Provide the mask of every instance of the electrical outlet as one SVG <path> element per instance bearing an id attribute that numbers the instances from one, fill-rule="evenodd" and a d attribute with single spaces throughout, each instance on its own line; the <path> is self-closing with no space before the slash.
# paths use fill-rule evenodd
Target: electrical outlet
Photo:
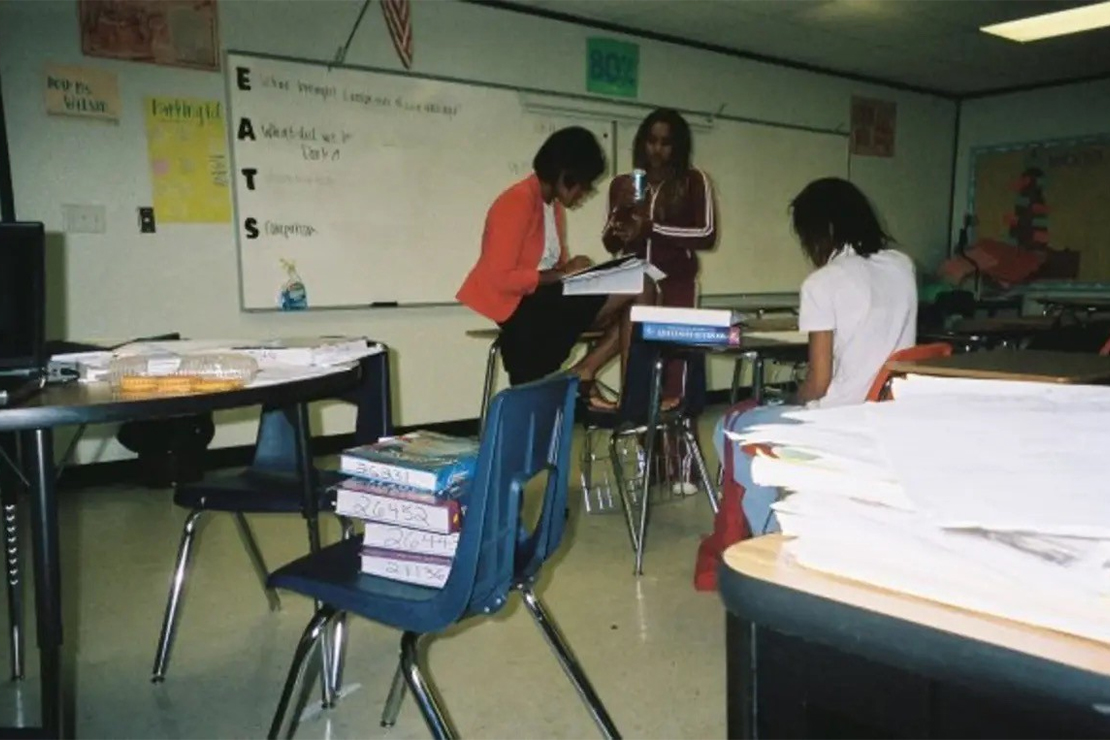
<path id="1" fill-rule="evenodd" d="M 65 232 L 73 234 L 79 233 L 94 234 L 102 234 L 106 232 L 106 209 L 103 205 L 75 204 L 63 204 L 62 211 Z"/>
<path id="2" fill-rule="evenodd" d="M 154 233 L 156 229 L 154 210 L 153 207 L 138 207 L 138 217 L 139 229 L 141 233 Z"/>

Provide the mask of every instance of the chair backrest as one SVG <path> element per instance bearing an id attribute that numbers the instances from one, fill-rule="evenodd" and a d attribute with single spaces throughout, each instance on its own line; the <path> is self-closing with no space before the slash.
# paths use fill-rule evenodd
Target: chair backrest
<path id="1" fill-rule="evenodd" d="M 916 345 L 896 351 L 889 356 L 888 361 L 916 361 L 950 356 L 952 352 L 952 346 L 944 341 L 935 343 Z M 884 364 L 877 374 L 867 395 L 867 401 L 878 401 L 885 400 L 888 394 L 888 384 L 891 378 L 891 373 Z"/>
<path id="2" fill-rule="evenodd" d="M 379 438 L 393 434 L 389 353 L 387 349 L 380 353 L 362 358 L 360 362 L 361 380 L 358 386 L 338 398 L 356 406 L 356 420 L 352 446 L 373 443 Z M 250 470 L 270 474 L 299 475 L 296 456 L 296 436 L 293 409 L 269 406 L 263 406 Z"/>
<path id="3" fill-rule="evenodd" d="M 438 596 L 436 609 L 445 625 L 468 613 L 497 611 L 504 603 L 514 580 L 532 578 L 560 544 L 565 527 L 574 415 L 578 381 L 575 375 L 561 374 L 502 390 L 491 400 L 482 436 L 475 475 L 466 494 L 462 528 L 449 579 Z M 533 531 L 528 532 L 521 521 L 521 506 L 525 488 L 532 479 L 544 472 L 548 473 L 539 519 Z"/>
<path id="4" fill-rule="evenodd" d="M 627 424 L 640 425 L 646 423 L 651 389 L 651 378 L 655 361 L 663 347 L 659 344 L 641 341 L 633 341 L 630 347 L 625 379 L 622 385 L 621 402 L 617 412 L 618 421 Z M 696 417 L 705 408 L 707 393 L 706 364 L 704 351 L 693 349 L 685 351 L 670 345 L 664 356 L 677 359 L 685 364 L 683 396 L 685 414 Z"/>

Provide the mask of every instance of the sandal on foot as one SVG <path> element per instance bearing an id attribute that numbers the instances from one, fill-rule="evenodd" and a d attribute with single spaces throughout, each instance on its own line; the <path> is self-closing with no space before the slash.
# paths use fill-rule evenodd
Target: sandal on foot
<path id="1" fill-rule="evenodd" d="M 599 388 L 596 379 L 581 379 L 579 385 L 578 394 L 579 400 L 591 410 L 600 411 L 608 411 L 615 410 L 618 404 L 604 397 Z"/>

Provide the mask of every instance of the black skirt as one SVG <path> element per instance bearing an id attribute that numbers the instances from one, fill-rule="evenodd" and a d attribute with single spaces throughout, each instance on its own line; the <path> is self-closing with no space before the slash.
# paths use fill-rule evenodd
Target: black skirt
<path id="1" fill-rule="evenodd" d="M 514 313 L 500 325 L 500 348 L 503 364 L 513 386 L 539 379 L 558 370 L 566 360 L 581 334 L 592 327 L 608 296 L 604 295 L 563 296 L 561 282 L 539 285 L 532 294 L 524 296 Z"/>

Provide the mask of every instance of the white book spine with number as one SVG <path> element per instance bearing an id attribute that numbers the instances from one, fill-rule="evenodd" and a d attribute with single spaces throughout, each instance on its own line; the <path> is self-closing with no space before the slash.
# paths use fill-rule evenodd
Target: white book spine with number
<path id="1" fill-rule="evenodd" d="M 399 487 L 354 480 L 347 480 L 336 488 L 335 514 L 367 521 L 375 521 L 444 534 L 457 532 L 461 525 L 462 507 L 459 501 L 452 499 L 437 499 L 429 495 L 416 492 L 407 492 Z"/>
<path id="2" fill-rule="evenodd" d="M 367 547 L 453 558 L 458 544 L 459 533 L 444 534 L 381 522 L 367 521 L 364 526 L 363 545 Z"/>
<path id="3" fill-rule="evenodd" d="M 442 588 L 447 582 L 453 562 L 450 558 L 363 547 L 360 551 L 362 572 L 367 574 L 418 585 L 438 588 Z"/>

